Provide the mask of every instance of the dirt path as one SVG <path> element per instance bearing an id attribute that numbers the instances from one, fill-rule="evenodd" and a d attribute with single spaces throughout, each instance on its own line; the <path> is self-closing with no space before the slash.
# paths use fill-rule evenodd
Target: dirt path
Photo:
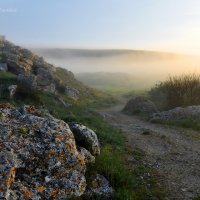
<path id="1" fill-rule="evenodd" d="M 128 140 L 130 144 L 133 149 L 138 148 L 144 151 L 146 155 L 145 160 L 151 167 L 155 168 L 162 177 L 163 181 L 164 181 L 167 193 L 167 199 L 189 200 L 195 197 L 200 197 L 200 132 L 197 132 L 189 130 L 161 125 L 157 124 L 153 124 L 143 120 L 135 116 L 128 116 L 120 112 L 122 106 L 118 106 L 101 111 L 100 112 L 109 123 L 113 126 L 118 128 L 122 130 L 127 136 Z M 148 132 L 144 133 L 146 129 Z"/>

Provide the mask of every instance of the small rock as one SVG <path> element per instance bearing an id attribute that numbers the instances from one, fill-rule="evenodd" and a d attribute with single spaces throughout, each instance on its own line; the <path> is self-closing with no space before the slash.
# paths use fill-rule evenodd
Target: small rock
<path id="1" fill-rule="evenodd" d="M 51 177 L 50 179 L 47 175 L 45 178 L 45 182 L 47 183 L 51 181 Z"/>
<path id="2" fill-rule="evenodd" d="M 84 157 L 85 161 L 86 164 L 95 163 L 95 158 L 89 151 L 82 147 L 79 147 L 78 150 L 83 157 Z"/>
<path id="3" fill-rule="evenodd" d="M 11 97 L 12 99 L 15 94 L 18 86 L 16 85 L 11 85 L 8 87 L 10 99 Z"/>
<path id="4" fill-rule="evenodd" d="M 74 100 L 78 100 L 79 98 L 80 93 L 77 89 L 67 86 L 65 88 L 65 94 L 70 97 L 74 99 Z"/>
<path id="5" fill-rule="evenodd" d="M 0 71 L 8 71 L 8 68 L 6 63 L 0 63 Z"/>
<path id="6" fill-rule="evenodd" d="M 96 133 L 92 130 L 81 124 L 76 123 L 72 122 L 73 123 L 69 123 L 70 128 L 72 131 L 75 137 L 75 139 L 78 143 L 82 147 L 86 148 L 91 154 L 95 156 L 100 154 L 100 148 L 98 140 Z"/>
<path id="7" fill-rule="evenodd" d="M 113 192 L 113 188 L 110 186 L 108 180 L 103 176 L 98 174 L 96 175 L 91 177 L 89 182 L 88 187 L 84 195 L 90 198 L 94 197 L 93 196 L 97 197 L 102 200 L 108 200 L 112 199 Z"/>

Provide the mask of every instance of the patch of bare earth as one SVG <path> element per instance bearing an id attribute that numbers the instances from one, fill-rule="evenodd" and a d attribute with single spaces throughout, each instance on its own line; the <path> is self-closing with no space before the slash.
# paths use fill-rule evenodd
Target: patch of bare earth
<path id="1" fill-rule="evenodd" d="M 129 144 L 132 149 L 138 149 L 142 150 L 145 154 L 144 158 L 144 162 L 150 166 L 155 169 L 162 178 L 161 183 L 166 190 L 166 199 L 190 200 L 196 197 L 200 196 L 200 132 L 193 131 L 188 129 L 185 129 L 150 123 L 139 118 L 135 116 L 128 116 L 120 112 L 118 106 L 118 109 L 114 108 L 107 109 L 100 112 L 109 123 L 113 126 L 117 128 L 122 130 L 126 135 L 128 139 Z"/>

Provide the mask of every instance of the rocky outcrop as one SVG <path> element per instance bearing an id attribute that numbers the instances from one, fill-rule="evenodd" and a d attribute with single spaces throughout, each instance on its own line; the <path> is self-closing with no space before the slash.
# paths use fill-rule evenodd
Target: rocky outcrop
<path id="1" fill-rule="evenodd" d="M 141 114 L 150 115 L 154 113 L 157 113 L 158 111 L 158 110 L 155 105 L 154 103 L 147 99 L 143 97 L 135 97 L 133 98 L 127 102 L 126 106 L 124 107 L 123 112 L 130 114 Z"/>
<path id="2" fill-rule="evenodd" d="M 36 55 L 30 51 L 21 47 L 15 45 L 5 40 L 1 41 L 0 50 L 0 57 L 2 57 L 4 63 L 0 64 L 0 71 L 5 70 L 3 71 L 8 71 L 18 76 L 18 80 L 25 86 L 29 88 L 26 89 L 44 91 L 52 93 L 56 93 L 58 88 L 64 88 L 61 91 L 71 98 L 75 100 L 79 99 L 81 92 L 79 89 L 80 85 L 83 87 L 81 89 L 87 88 L 75 79 L 73 73 L 65 69 L 57 68 L 50 64 L 46 62 L 43 58 Z"/>
<path id="3" fill-rule="evenodd" d="M 93 156 L 101 154 L 100 153 L 100 148 L 97 136 L 94 131 L 81 124 L 75 123 L 69 123 L 70 128 L 74 134 L 76 140 L 80 146 L 84 147 L 85 148 L 91 152 Z"/>
<path id="4" fill-rule="evenodd" d="M 61 120 L 56 119 L 47 112 L 46 113 L 31 106 L 24 106 L 18 109 L 13 108 L 10 104 L 0 104 L 0 183 L 0 199 L 23 199 L 27 200 L 32 199 L 64 199 L 73 196 L 78 197 L 86 193 L 86 184 L 85 173 L 88 165 L 95 162 L 95 158 L 89 151 L 82 147 L 77 146 L 74 135 L 78 135 L 71 131 L 67 123 Z M 96 178 L 92 177 L 90 183 L 88 185 L 90 195 L 98 194 L 101 197 L 105 197 L 111 195 L 112 189 L 109 185 L 108 181 L 102 176 L 98 175 Z M 99 154 L 98 140 L 94 132 L 82 125 L 73 124 L 73 130 L 79 129 L 89 137 L 93 138 L 89 143 L 93 154 Z"/>
<path id="5" fill-rule="evenodd" d="M 3 56 L 4 55 L 6 62 L 8 66 L 9 71 L 14 72 L 12 73 L 19 75 L 17 74 L 23 73 L 21 74 L 29 73 L 31 72 L 34 61 L 35 55 L 29 51 L 13 44 L 7 41 L 3 41 L 1 46 L 0 47 L 0 52 Z"/>
<path id="6" fill-rule="evenodd" d="M 198 105 L 196 106 L 189 106 L 184 108 L 182 107 L 178 107 L 170 110 L 152 114 L 150 118 L 150 121 L 153 122 L 159 122 L 163 123 L 168 122 L 177 122 L 185 120 L 191 118 L 195 118 L 200 119 L 200 106 Z"/>
<path id="7" fill-rule="evenodd" d="M 30 51 L 28 50 L 15 45 L 7 41 L 3 41 L 1 46 L 0 47 L 0 53 L 4 56 L 4 60 L 7 66 L 9 72 L 11 72 L 19 76 L 19 80 L 22 81 L 24 85 L 28 85 L 32 89 L 42 90 L 54 93 L 55 91 L 54 75 L 53 74 L 56 69 L 54 66 L 49 64 L 45 62 L 43 58 L 37 56 Z"/>

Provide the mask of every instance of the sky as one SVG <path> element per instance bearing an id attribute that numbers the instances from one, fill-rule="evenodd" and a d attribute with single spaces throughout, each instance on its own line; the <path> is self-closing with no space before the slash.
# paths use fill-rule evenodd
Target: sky
<path id="1" fill-rule="evenodd" d="M 135 49 L 152 50 L 191 53 L 200 54 L 200 0 L 0 0 L 0 34 L 6 35 L 7 39 L 22 46 L 41 47 L 77 48 L 129 49 Z"/>

